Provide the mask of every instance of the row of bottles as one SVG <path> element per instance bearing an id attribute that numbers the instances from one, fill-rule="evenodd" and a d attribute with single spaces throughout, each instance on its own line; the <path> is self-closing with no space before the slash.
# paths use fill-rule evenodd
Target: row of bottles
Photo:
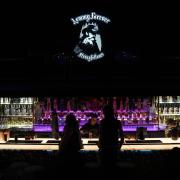
<path id="1" fill-rule="evenodd" d="M 32 128 L 33 126 L 33 104 L 34 99 L 31 97 L 0 97 L 0 129 L 13 128 L 13 127 L 20 128 Z"/>
<path id="2" fill-rule="evenodd" d="M 159 110 L 160 118 L 159 120 L 160 126 L 165 126 L 166 128 L 167 124 L 167 121 L 171 119 L 175 121 L 179 119 L 180 119 L 180 96 L 159 96 Z"/>
<path id="3" fill-rule="evenodd" d="M 33 122 L 32 118 L 18 117 L 0 117 L 0 129 L 4 129 L 16 127 L 17 128 L 32 128 L 33 126 Z"/>
<path id="4" fill-rule="evenodd" d="M 0 100 L 0 104 L 15 104 L 13 103 L 18 104 L 33 104 L 33 98 L 31 97 L 21 97 L 15 98 L 5 97 L 1 97 Z"/>
<path id="5" fill-rule="evenodd" d="M 29 104 L 3 104 L 5 105 L 0 105 L 0 115 L 3 116 L 22 116 L 20 115 L 25 116 L 31 116 L 33 113 L 33 105 Z"/>
<path id="6" fill-rule="evenodd" d="M 162 114 L 180 114 L 180 104 L 162 104 L 164 105 L 160 105 L 159 109 L 159 113 Z"/>
<path id="7" fill-rule="evenodd" d="M 81 111 L 85 111 L 89 110 L 96 111 L 102 110 L 103 106 L 109 103 L 114 105 L 113 106 L 115 110 L 126 111 L 133 110 L 131 111 L 138 110 L 149 111 L 150 107 L 151 107 L 152 103 L 151 104 L 152 98 L 150 97 L 103 97 L 97 98 L 93 97 L 81 98 L 74 97 L 68 98 L 53 98 L 47 97 L 39 100 L 39 101 L 36 106 L 40 106 L 44 111 L 52 111 L 50 110 L 54 109 L 57 111 L 72 111 L 70 110 L 76 111 L 80 110 Z"/>
<path id="8" fill-rule="evenodd" d="M 152 114 L 144 112 L 140 112 L 136 113 L 137 112 L 125 113 L 120 113 L 118 112 L 114 115 L 118 118 L 116 119 L 123 121 L 127 121 L 132 124 L 132 123 L 137 124 L 146 123 L 144 124 L 153 123 L 157 123 L 157 116 L 156 114 Z M 73 112 L 80 124 L 85 123 L 83 122 L 88 122 L 89 119 L 92 118 L 92 114 L 94 116 L 96 113 L 96 116 L 99 122 L 104 117 L 102 111 L 94 112 L 91 113 L 87 112 L 75 111 L 77 112 Z M 35 114 L 35 124 L 50 124 L 51 122 L 51 115 L 44 113 L 46 114 Z M 68 113 L 68 111 L 63 111 L 65 112 L 58 112 L 58 114 L 59 124 L 63 124 L 65 120 L 66 116 Z"/>
<path id="9" fill-rule="evenodd" d="M 159 102 L 162 103 L 178 103 L 176 102 L 180 103 L 180 96 L 159 96 Z"/>
<path id="10" fill-rule="evenodd" d="M 37 114 L 48 112 L 50 113 L 53 109 L 57 111 L 90 111 L 88 110 L 97 111 L 102 111 L 102 108 L 108 103 L 109 103 L 113 104 L 114 110 L 116 113 L 118 111 L 123 112 L 136 111 L 147 112 L 152 111 L 152 107 L 151 98 L 146 98 L 122 97 L 104 98 L 100 97 L 102 98 L 93 98 L 89 99 L 73 98 L 64 99 L 52 98 L 45 98 L 39 101 L 35 106 L 35 112 L 37 112 Z"/>

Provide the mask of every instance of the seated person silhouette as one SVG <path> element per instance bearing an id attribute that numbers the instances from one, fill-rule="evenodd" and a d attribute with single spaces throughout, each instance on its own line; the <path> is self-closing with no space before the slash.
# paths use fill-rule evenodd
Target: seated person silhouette
<path id="1" fill-rule="evenodd" d="M 99 125 L 97 120 L 97 116 L 96 114 L 92 114 L 92 115 L 88 122 L 82 126 L 81 131 L 82 136 L 85 138 L 97 138 L 99 135 Z"/>
<path id="2" fill-rule="evenodd" d="M 65 125 L 63 133 L 61 140 L 60 147 L 60 152 L 64 166 L 77 165 L 80 161 L 79 156 L 80 158 L 79 152 L 83 145 L 82 144 L 79 128 L 79 124 L 76 118 L 73 114 L 70 114 L 66 116 L 66 118 Z"/>

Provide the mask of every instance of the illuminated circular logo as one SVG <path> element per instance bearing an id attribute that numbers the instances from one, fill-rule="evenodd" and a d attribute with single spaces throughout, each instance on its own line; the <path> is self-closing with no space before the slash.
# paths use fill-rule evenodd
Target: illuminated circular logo
<path id="1" fill-rule="evenodd" d="M 90 14 L 82 15 L 71 19 L 74 25 L 81 25 L 81 28 L 79 36 L 79 40 L 77 44 L 74 49 L 75 54 L 80 58 L 88 61 L 89 62 L 100 59 L 104 57 L 104 53 L 102 50 L 102 41 L 98 23 L 101 22 L 107 24 L 112 21 L 110 19 L 104 16 L 96 14 L 97 13 L 93 12 Z"/>

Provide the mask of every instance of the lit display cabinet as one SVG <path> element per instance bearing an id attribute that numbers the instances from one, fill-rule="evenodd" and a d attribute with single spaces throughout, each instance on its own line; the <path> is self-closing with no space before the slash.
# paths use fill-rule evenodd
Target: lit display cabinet
<path id="1" fill-rule="evenodd" d="M 35 98 L 31 97 L 20 97 L 16 98 L 8 97 L 0 97 L 0 129 L 19 128 L 23 128 L 32 129 L 33 125 L 34 115 L 34 108 Z"/>
<path id="2" fill-rule="evenodd" d="M 159 97 L 155 97 L 156 114 L 158 115 L 159 121 L 159 126 L 162 127 L 166 127 L 168 125 L 169 121 L 173 122 L 173 119 L 177 124 L 180 120 L 180 96 L 157 96 Z"/>
<path id="3" fill-rule="evenodd" d="M 112 103 L 114 108 L 117 119 L 121 121 L 123 126 L 123 130 L 128 132 L 131 131 L 135 131 L 139 127 L 143 127 L 147 128 L 147 131 L 154 131 L 165 130 L 168 125 L 171 121 L 171 124 L 179 122 L 180 118 L 180 96 L 165 96 L 143 97 L 120 97 L 86 97 L 82 98 L 74 97 L 58 98 L 46 97 L 42 98 L 28 97 L 20 97 L 16 98 L 8 97 L 0 97 L 0 129 L 8 129 L 13 128 L 26 129 L 30 129 L 36 132 L 51 132 L 51 114 L 54 108 L 58 114 L 59 122 L 59 130 L 62 131 L 64 127 L 66 115 L 69 113 L 74 113 L 81 127 L 88 122 L 91 118 L 93 113 L 96 115 L 98 122 L 103 118 L 103 114 L 102 109 L 104 105 L 110 102 Z"/>
<path id="4" fill-rule="evenodd" d="M 103 114 L 102 109 L 104 105 L 110 102 L 113 104 L 114 109 L 117 119 L 121 121 L 123 126 L 123 131 L 135 131 L 139 127 L 143 127 L 147 128 L 147 131 L 159 131 L 159 124 L 158 117 L 156 111 L 155 104 L 152 97 L 106 97 L 96 98 L 92 97 L 88 98 L 79 98 L 73 97 L 71 98 L 46 98 L 38 103 L 36 104 L 35 111 L 35 116 L 34 131 L 41 132 L 51 131 L 51 116 L 52 108 L 55 109 L 58 114 L 59 122 L 59 130 L 62 131 L 64 126 L 65 118 L 68 113 L 73 113 L 76 117 L 79 122 L 80 126 L 81 127 L 88 122 L 92 115 L 92 114 L 96 114 L 98 121 L 99 121 L 103 118 Z"/>

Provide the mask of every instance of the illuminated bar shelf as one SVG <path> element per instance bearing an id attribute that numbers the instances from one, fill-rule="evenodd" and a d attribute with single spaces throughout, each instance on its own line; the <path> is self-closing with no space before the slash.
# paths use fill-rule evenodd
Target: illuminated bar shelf
<path id="1" fill-rule="evenodd" d="M 35 100 L 35 98 L 31 97 L 17 97 L 13 98 L 9 97 L 0 97 L 0 129 L 8 129 L 12 128 L 27 129 L 32 129 L 33 125 L 33 111 Z"/>
<path id="2" fill-rule="evenodd" d="M 158 131 L 159 129 L 158 124 L 154 124 L 146 125 L 138 124 L 140 125 L 123 125 L 123 131 L 127 132 L 127 131 L 131 132 L 135 132 L 138 127 L 147 127 L 147 131 Z M 51 126 L 52 125 L 46 124 L 34 124 L 33 127 L 34 132 L 50 132 L 52 131 Z M 62 132 L 64 128 L 64 126 L 60 125 L 59 126 L 59 132 Z M 165 128 L 159 128 L 162 130 Z M 81 126 L 80 127 L 81 129 Z"/>
<path id="3" fill-rule="evenodd" d="M 180 104 L 180 102 L 159 102 L 159 104 Z"/>
<path id="4" fill-rule="evenodd" d="M 179 114 L 160 114 L 160 116 L 180 116 L 180 112 Z"/>
<path id="5" fill-rule="evenodd" d="M 0 115 L 0 117 L 24 117 L 22 118 L 27 117 L 32 118 L 34 116 L 32 115 Z"/>
<path id="6" fill-rule="evenodd" d="M 33 103 L 0 103 L 0 105 L 33 105 Z"/>

